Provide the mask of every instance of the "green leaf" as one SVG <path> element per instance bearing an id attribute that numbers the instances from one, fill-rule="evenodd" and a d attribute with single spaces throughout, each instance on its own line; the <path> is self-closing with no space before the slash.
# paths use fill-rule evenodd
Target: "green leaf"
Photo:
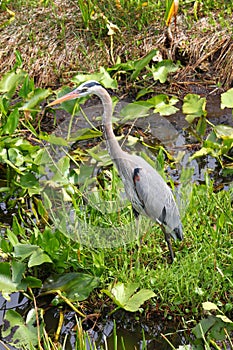
<path id="1" fill-rule="evenodd" d="M 104 67 L 100 67 L 100 72 L 98 72 L 90 74 L 79 74 L 73 77 L 72 80 L 74 82 L 79 85 L 84 82 L 90 80 L 95 80 L 99 82 L 104 85 L 105 89 L 106 88 L 116 89 L 118 84 L 116 80 L 111 78 L 110 74 L 108 72 Z"/>
<path id="2" fill-rule="evenodd" d="M 66 297 L 70 299 L 70 300 L 79 301 L 85 300 L 93 290 L 93 289 L 97 287 L 99 283 L 99 279 L 93 276 L 86 274 L 82 273 L 78 273 L 72 272 L 74 273 L 68 273 L 62 276 L 55 276 L 54 278 L 50 278 L 44 283 L 43 287 L 43 291 L 51 291 L 52 294 L 54 291 L 58 290 L 64 293 L 66 293 Z"/>
<path id="3" fill-rule="evenodd" d="M 140 59 L 134 63 L 134 71 L 131 75 L 130 79 L 133 81 L 137 78 L 140 73 L 149 63 L 152 59 L 158 52 L 158 50 L 154 49 L 148 53 L 144 58 Z"/>
<path id="4" fill-rule="evenodd" d="M 205 111 L 206 103 L 206 98 L 202 98 L 198 95 L 194 94 L 187 94 L 184 98 L 183 105 L 182 109 L 184 114 L 186 114 L 186 120 L 190 123 L 192 123 L 196 117 L 206 116 L 206 109 Z"/>
<path id="5" fill-rule="evenodd" d="M 28 257 L 35 251 L 39 248 L 37 245 L 26 244 L 22 244 L 20 243 L 14 246 L 14 253 L 15 257 L 19 258 L 24 259 Z"/>
<path id="6" fill-rule="evenodd" d="M 13 310 L 7 310 L 5 317 L 5 322 L 9 323 L 9 326 L 4 328 L 2 331 L 2 336 L 5 338 L 10 336 L 11 340 L 10 345 L 12 345 L 18 349 L 23 349 L 32 350 L 33 346 L 38 344 L 38 339 L 36 317 L 36 313 L 34 309 L 31 309 L 27 315 L 26 324 L 23 318 L 20 314 Z M 42 324 L 41 327 L 42 329 Z M 40 331 L 41 333 L 41 328 Z"/>
<path id="7" fill-rule="evenodd" d="M 228 108 L 233 108 L 233 88 L 230 89 L 226 92 L 221 95 L 221 109 Z"/>
<path id="8" fill-rule="evenodd" d="M 13 280 L 12 282 L 11 269 L 11 267 L 9 263 L 7 262 L 0 262 L 0 290 L 3 296 L 6 300 L 10 301 L 10 296 L 8 295 L 16 291 L 17 291 L 17 282 L 16 284 Z"/>
<path id="9" fill-rule="evenodd" d="M 208 148 L 206 147 L 202 147 L 201 149 L 197 151 L 189 158 L 190 160 L 190 161 L 197 158 L 204 156 L 206 156 L 208 154 L 212 154 L 214 156 L 218 155 L 216 153 L 215 151 L 214 153 L 214 149 L 209 147 Z"/>
<path id="10" fill-rule="evenodd" d="M 29 268 L 35 266 L 42 265 L 44 263 L 52 263 L 52 261 L 50 257 L 45 253 L 44 252 L 41 248 L 38 247 L 31 255 L 29 259 L 28 266 Z"/>
<path id="11" fill-rule="evenodd" d="M 14 71 L 6 73 L 3 77 L 0 82 L 0 92 L 3 93 L 7 93 L 12 94 L 15 92 L 16 88 L 21 82 L 26 75 L 27 75 L 25 71 L 20 70 L 16 72 L 14 72 Z"/>
<path id="12" fill-rule="evenodd" d="M 15 257 L 20 258 L 23 260 L 29 257 L 28 266 L 29 267 L 36 266 L 40 265 L 44 263 L 52 263 L 52 261 L 50 258 L 39 246 L 35 245 L 25 244 L 20 244 L 20 243 L 15 246 L 14 247 L 14 253 Z"/>
<path id="13" fill-rule="evenodd" d="M 35 90 L 34 81 L 34 80 L 27 75 L 24 80 L 23 84 L 20 90 L 19 91 L 19 96 L 24 98 L 25 99 L 31 91 Z"/>
<path id="14" fill-rule="evenodd" d="M 38 106 L 40 102 L 44 101 L 52 92 L 51 89 L 47 89 L 37 88 L 29 95 L 29 100 L 19 109 L 22 110 L 32 110 L 37 106 Z"/>
<path id="15" fill-rule="evenodd" d="M 173 106 L 179 101 L 177 98 L 173 97 L 169 98 L 167 95 L 163 94 L 159 94 L 155 96 L 154 96 L 146 101 L 147 104 L 154 108 L 154 113 L 158 113 L 161 115 L 168 116 L 175 113 L 179 109 Z"/>
<path id="16" fill-rule="evenodd" d="M 153 75 L 153 78 L 155 81 L 159 79 L 160 83 L 165 83 L 169 74 L 175 72 L 179 69 L 179 64 L 174 64 L 174 62 L 170 60 L 164 60 L 160 62 L 159 62 L 154 66 L 153 66 L 151 70 Z"/>
<path id="17" fill-rule="evenodd" d="M 40 139 L 43 140 L 44 140 L 50 143 L 50 144 L 62 146 L 68 146 L 68 141 L 62 137 L 59 137 L 54 134 L 48 134 L 50 135 L 43 133 L 42 132 L 39 136 Z"/>
<path id="18" fill-rule="evenodd" d="M 146 289 L 139 290 L 139 291 L 135 293 L 135 292 L 138 288 L 138 284 L 136 283 L 130 283 L 126 284 L 119 282 L 114 287 L 109 290 L 101 290 L 110 297 L 111 297 L 115 304 L 124 309 L 131 312 L 135 312 L 139 310 L 140 306 L 147 300 L 155 296 L 155 294 L 153 291 Z"/>
<path id="19" fill-rule="evenodd" d="M 218 138 L 220 138 L 224 140 L 232 140 L 233 143 L 233 128 L 229 126 L 225 125 L 218 125 L 214 127 L 214 130 Z"/>
<path id="20" fill-rule="evenodd" d="M 15 166 L 20 167 L 25 161 L 23 154 L 16 148 L 10 148 L 8 151 L 9 161 L 11 161 Z"/>
<path id="21" fill-rule="evenodd" d="M 19 243 L 18 239 L 16 234 L 11 231 L 12 230 L 7 229 L 7 237 L 13 247 Z"/>
<path id="22" fill-rule="evenodd" d="M 35 277 L 31 276 L 27 276 L 26 278 L 22 279 L 21 283 L 19 284 L 18 288 L 25 290 L 29 287 L 32 288 L 40 288 L 42 287 L 42 283 L 41 280 Z"/>
<path id="23" fill-rule="evenodd" d="M 62 183 L 66 182 L 66 178 L 68 177 L 70 169 L 70 158 L 66 157 L 68 156 L 63 156 L 65 157 L 60 158 L 58 162 L 57 161 L 55 168 L 54 166 L 54 171 L 56 171 L 52 179 L 54 181 L 59 181 Z"/>
<path id="24" fill-rule="evenodd" d="M 37 179 L 33 173 L 27 173 L 25 174 L 20 176 L 20 180 L 19 182 L 21 187 L 28 189 L 29 188 L 35 187 L 39 187 L 38 179 Z"/>
<path id="25" fill-rule="evenodd" d="M 19 119 L 19 112 L 17 108 L 15 108 L 10 114 L 7 119 L 6 123 L 4 125 L 1 133 L 4 134 L 10 134 L 10 136 L 14 132 L 18 125 Z"/>
<path id="26" fill-rule="evenodd" d="M 129 299 L 125 306 L 125 310 L 132 312 L 134 312 L 138 311 L 141 305 L 146 301 L 153 297 L 155 297 L 155 293 L 151 290 L 145 289 L 141 289 Z"/>
<path id="27" fill-rule="evenodd" d="M 124 119 L 123 120 L 124 122 L 128 120 L 144 117 L 148 116 L 149 115 L 149 111 L 151 107 L 151 105 L 145 102 L 140 101 L 136 101 L 138 102 L 131 103 L 122 108 L 120 114 Z"/>
<path id="28" fill-rule="evenodd" d="M 73 134 L 72 135 L 72 140 L 77 141 L 86 140 L 102 136 L 102 132 L 100 131 L 87 128 L 83 128 L 79 130 L 78 130 Z"/>
<path id="29" fill-rule="evenodd" d="M 203 319 L 192 329 L 192 333 L 194 334 L 197 339 L 203 339 L 203 335 L 204 337 L 206 334 L 214 324 L 215 322 L 215 317 L 211 315 L 207 317 L 209 318 Z"/>
<path id="30" fill-rule="evenodd" d="M 233 323 L 231 322 L 227 322 L 223 321 L 224 317 L 223 315 L 217 315 L 215 318 L 215 322 L 209 333 L 211 338 L 217 340 L 217 341 L 221 341 L 225 340 L 226 336 L 226 331 L 230 333 L 233 329 Z M 221 317 L 218 317 L 219 316 Z M 227 320 L 227 317 L 226 318 Z"/>
<path id="31" fill-rule="evenodd" d="M 12 279 L 14 282 L 19 284 L 21 281 L 23 277 L 23 275 L 26 269 L 26 265 L 24 263 L 13 260 L 12 263 Z"/>

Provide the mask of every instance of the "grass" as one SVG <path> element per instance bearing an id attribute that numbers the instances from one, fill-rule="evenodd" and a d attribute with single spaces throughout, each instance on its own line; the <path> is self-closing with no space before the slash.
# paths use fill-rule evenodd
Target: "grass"
<path id="1" fill-rule="evenodd" d="M 84 200 L 88 200 L 88 205 L 82 204 L 80 215 L 85 210 L 86 215 L 82 219 L 88 228 L 84 236 L 79 236 L 78 242 L 71 239 L 67 245 L 67 237 L 73 237 L 73 233 L 64 233 L 57 231 L 56 238 L 60 243 L 55 252 L 53 249 L 53 259 L 57 256 L 56 268 L 64 266 L 65 270 L 70 269 L 83 269 L 100 278 L 102 288 L 115 281 L 121 281 L 125 283 L 136 282 L 142 288 L 152 289 L 156 295 L 152 302 L 153 307 L 158 306 L 162 312 L 189 316 L 200 312 L 202 302 L 209 300 L 227 305 L 226 312 L 233 308 L 232 294 L 228 291 L 231 286 L 233 250 L 232 251 L 233 235 L 232 209 L 229 192 L 223 191 L 215 193 L 211 182 L 204 185 L 193 185 L 192 197 L 183 220 L 185 240 L 180 244 L 173 242 L 176 256 L 175 264 L 170 265 L 168 252 L 161 229 L 148 220 L 143 220 L 140 226 L 141 234 L 138 241 L 136 231 L 126 239 L 126 232 L 131 224 L 132 217 L 128 205 L 116 214 L 116 212 L 103 211 L 101 215 L 94 204 L 103 201 L 107 207 L 113 202 L 119 200 L 118 195 L 122 185 L 115 171 L 113 171 L 108 189 L 97 191 L 98 196 L 90 195 Z M 51 256 L 48 246 L 49 235 L 42 240 L 34 242 L 42 247 Z M 101 237 L 102 241 L 98 242 L 100 229 L 105 235 Z M 94 197 L 96 202 L 90 202 Z M 68 222 L 69 213 L 65 222 Z M 77 261 L 77 251 L 79 257 Z"/>
<path id="2" fill-rule="evenodd" d="M 135 242 L 120 248 L 107 251 L 98 249 L 98 253 L 102 258 L 102 264 L 105 268 L 101 279 L 105 284 L 111 275 L 116 279 L 124 282 L 131 281 L 139 283 L 142 288 L 152 288 L 157 295 L 153 303 L 158 304 L 160 309 L 168 309 L 181 315 L 197 312 L 203 301 L 208 300 L 215 302 L 221 301 L 233 306 L 232 296 L 229 290 L 230 284 L 233 252 L 232 247 L 232 219 L 229 192 L 213 193 L 213 189 L 206 186 L 194 186 L 193 198 L 184 220 L 185 236 L 185 242 L 176 246 L 176 262 L 172 265 L 167 264 L 167 249 L 163 240 L 163 235 L 159 228 L 155 226 L 148 230 L 139 249 Z"/>

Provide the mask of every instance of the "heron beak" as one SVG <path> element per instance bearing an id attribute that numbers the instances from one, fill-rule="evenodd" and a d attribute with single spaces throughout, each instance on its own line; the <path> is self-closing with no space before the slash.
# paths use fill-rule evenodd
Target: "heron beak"
<path id="1" fill-rule="evenodd" d="M 48 107 L 53 106 L 57 104 L 59 104 L 66 101 L 74 99 L 79 97 L 79 93 L 75 91 L 71 91 L 71 92 L 53 101 L 47 105 Z"/>

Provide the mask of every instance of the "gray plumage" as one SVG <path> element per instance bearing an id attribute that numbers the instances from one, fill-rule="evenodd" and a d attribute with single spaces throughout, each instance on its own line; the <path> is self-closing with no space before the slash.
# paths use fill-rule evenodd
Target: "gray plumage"
<path id="1" fill-rule="evenodd" d="M 97 95 L 101 100 L 104 108 L 103 117 L 103 123 L 108 151 L 112 160 L 116 166 L 124 185 L 126 194 L 132 205 L 136 217 L 140 214 L 146 215 L 161 226 L 165 235 L 165 239 L 168 245 L 172 261 L 175 259 L 170 240 L 170 235 L 175 239 L 183 240 L 183 235 L 182 226 L 178 209 L 171 190 L 157 171 L 141 157 L 124 152 L 121 148 L 113 132 L 111 119 L 112 115 L 112 101 L 110 96 L 102 85 L 95 81 L 89 81 L 82 84 L 76 89 L 62 97 L 49 104 L 51 106 L 64 101 L 92 94 Z"/>

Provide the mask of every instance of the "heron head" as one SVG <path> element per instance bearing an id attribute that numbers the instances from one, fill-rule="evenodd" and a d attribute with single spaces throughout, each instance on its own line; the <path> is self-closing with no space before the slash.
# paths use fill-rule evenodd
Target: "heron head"
<path id="1" fill-rule="evenodd" d="M 89 95 L 93 93 L 96 93 L 98 89 L 98 87 L 102 87 L 102 85 L 96 81 L 92 80 L 89 80 L 89 81 L 82 83 L 79 87 L 65 95 L 55 100 L 48 104 L 48 106 L 52 106 L 66 101 L 71 100 Z"/>

